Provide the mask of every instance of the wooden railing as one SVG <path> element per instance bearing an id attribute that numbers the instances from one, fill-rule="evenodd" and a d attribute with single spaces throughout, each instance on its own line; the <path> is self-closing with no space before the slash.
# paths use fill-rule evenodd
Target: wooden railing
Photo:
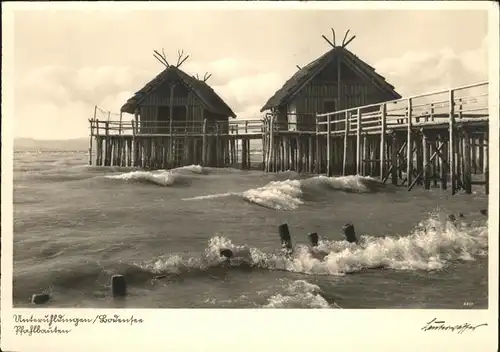
<path id="1" fill-rule="evenodd" d="M 416 126 L 434 124 L 444 124 L 459 121 L 484 120 L 488 118 L 488 82 L 481 82 L 475 84 L 412 96 L 396 100 L 314 115 L 308 114 L 287 114 L 279 119 L 275 114 L 269 113 L 260 119 L 220 121 L 206 119 L 202 122 L 170 121 L 120 121 L 100 120 L 95 118 L 89 119 L 91 136 L 118 135 L 168 136 L 173 135 L 256 135 L 270 133 L 313 133 L 319 135 L 355 134 L 366 133 L 384 133 L 388 130 L 410 128 Z"/>
<path id="2" fill-rule="evenodd" d="M 332 134 L 361 132 L 374 133 L 380 133 L 387 130 L 415 126 L 434 124 L 443 124 L 452 122 L 488 119 L 488 82 L 481 82 L 475 84 L 408 97 L 401 99 L 331 112 L 316 115 L 316 124 L 318 128 L 318 134 Z"/>
<path id="3" fill-rule="evenodd" d="M 263 119 L 255 120 L 219 121 L 206 119 L 202 122 L 197 122 L 173 121 L 172 123 L 159 121 L 114 121 L 94 119 L 89 119 L 91 136 L 107 136 L 112 135 L 135 136 L 159 136 L 182 135 L 189 136 L 204 135 L 262 135 Z"/>

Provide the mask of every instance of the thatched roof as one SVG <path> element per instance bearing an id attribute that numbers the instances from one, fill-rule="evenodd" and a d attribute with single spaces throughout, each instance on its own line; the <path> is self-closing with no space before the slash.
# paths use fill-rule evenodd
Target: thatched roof
<path id="1" fill-rule="evenodd" d="M 398 99 L 402 97 L 394 90 L 394 86 L 390 85 L 382 76 L 375 72 L 375 69 L 360 59 L 355 55 L 345 48 L 340 46 L 337 46 L 332 49 L 320 57 L 298 71 L 268 100 L 261 110 L 261 112 L 276 107 L 283 105 L 290 101 L 297 93 L 329 64 L 339 57 L 346 65 L 359 75 L 372 82 L 372 84 L 387 94 L 389 98 Z"/>
<path id="2" fill-rule="evenodd" d="M 128 113 L 133 114 L 136 108 L 142 101 L 165 81 L 178 79 L 195 95 L 205 109 L 213 113 L 220 114 L 225 116 L 236 117 L 235 113 L 231 109 L 213 89 L 205 82 L 187 74 L 175 66 L 171 65 L 164 70 L 148 83 L 132 97 L 122 106 L 121 111 Z"/>

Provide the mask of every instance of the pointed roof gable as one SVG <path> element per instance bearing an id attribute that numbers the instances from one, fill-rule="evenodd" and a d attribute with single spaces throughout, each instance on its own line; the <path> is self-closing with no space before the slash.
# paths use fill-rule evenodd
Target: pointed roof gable
<path id="1" fill-rule="evenodd" d="M 298 71 L 288 80 L 284 84 L 267 102 L 262 108 L 260 112 L 285 104 L 298 93 L 300 92 L 303 87 L 313 79 L 329 64 L 337 58 L 341 58 L 343 62 L 359 76 L 371 82 L 382 91 L 387 93 L 390 98 L 397 99 L 401 98 L 401 95 L 395 91 L 393 86 L 386 81 L 384 77 L 375 72 L 374 68 L 363 61 L 344 47 L 337 46 L 332 49 L 307 65 L 302 68 Z"/>
<path id="2" fill-rule="evenodd" d="M 187 74 L 175 66 L 169 66 L 159 74 L 152 80 L 145 85 L 142 89 L 138 91 L 122 106 L 121 111 L 128 113 L 133 114 L 138 105 L 164 82 L 169 79 L 178 78 L 196 97 L 204 108 L 209 111 L 214 113 L 232 117 L 237 117 L 231 109 L 215 91 L 205 82 Z"/>

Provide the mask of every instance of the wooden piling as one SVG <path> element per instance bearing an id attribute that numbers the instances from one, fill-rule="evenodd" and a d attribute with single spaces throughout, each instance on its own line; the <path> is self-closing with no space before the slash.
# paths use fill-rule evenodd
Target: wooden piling
<path id="1" fill-rule="evenodd" d="M 399 158 L 398 153 L 399 149 L 398 146 L 398 142 L 396 133 L 393 133 L 392 136 L 392 156 L 391 154 L 392 160 L 391 159 L 392 167 L 392 174 L 391 172 L 392 180 L 392 184 L 397 186 L 398 182 L 398 162 Z"/>
<path id="2" fill-rule="evenodd" d="M 94 128 L 94 120 L 89 120 L 90 124 L 90 129 L 89 146 L 88 150 L 89 156 L 89 165 L 92 166 L 92 148 L 93 144 Z M 95 109 L 94 111 L 94 117 L 95 115 Z"/>
<path id="3" fill-rule="evenodd" d="M 464 168 L 463 177 L 464 189 L 467 194 L 471 194 L 472 192 L 471 158 L 470 141 L 468 132 L 465 128 L 463 131 L 463 148 Z"/>
<path id="4" fill-rule="evenodd" d="M 380 178 L 382 181 L 385 176 L 385 159 L 386 151 L 385 153 L 386 143 L 386 120 L 387 108 L 386 104 L 382 104 L 381 109 L 381 118 L 380 125 L 381 123 L 380 151 Z"/>
<path id="5" fill-rule="evenodd" d="M 412 137 L 413 133 L 412 128 L 412 109 L 413 111 L 412 102 L 412 98 L 408 98 L 407 117 L 407 157 L 406 180 L 406 184 L 409 189 L 412 181 L 413 165 L 413 141 Z"/>
<path id="6" fill-rule="evenodd" d="M 331 149 L 332 149 L 331 144 L 331 115 L 327 115 L 327 176 L 330 177 L 332 176 L 332 172 Z"/>
<path id="7" fill-rule="evenodd" d="M 356 144 L 356 174 L 360 175 L 361 171 L 361 162 L 362 164 L 361 157 L 361 112 L 359 108 L 357 110 L 357 117 Z"/>
<path id="8" fill-rule="evenodd" d="M 455 133 L 454 128 L 455 130 L 454 103 L 454 91 L 450 89 L 449 94 L 449 119 L 448 117 L 449 125 L 449 144 L 448 142 L 449 150 L 449 162 L 450 180 L 452 192 L 453 196 L 456 192 L 456 174 L 455 151 Z"/>
<path id="9" fill-rule="evenodd" d="M 430 174 L 430 168 L 429 153 L 430 145 L 429 145 L 427 140 L 427 136 L 423 130 L 422 132 L 422 164 L 423 180 L 424 188 L 427 190 L 431 189 L 430 188 L 430 182 L 429 178 Z"/>

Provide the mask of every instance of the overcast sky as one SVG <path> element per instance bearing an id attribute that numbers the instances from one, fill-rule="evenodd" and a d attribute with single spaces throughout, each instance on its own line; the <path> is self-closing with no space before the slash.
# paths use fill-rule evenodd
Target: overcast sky
<path id="1" fill-rule="evenodd" d="M 384 76 L 400 94 L 406 95 L 480 81 L 488 79 L 487 48 L 487 11 L 414 11 L 348 11 L 317 11 L 289 10 L 230 11 L 200 10 L 196 11 L 117 12 L 45 11 L 16 13 L 14 18 L 15 80 L 15 109 L 14 136 L 42 139 L 62 139 L 88 136 L 88 118 L 92 117 L 94 104 L 116 113 L 128 98 L 164 68 L 153 57 L 152 50 L 164 48 L 170 62 L 176 62 L 178 48 L 191 56 L 181 67 L 186 73 L 203 75 L 207 71 L 213 75 L 208 82 L 240 118 L 260 118 L 259 111 L 269 97 L 297 70 L 296 65 L 303 66 L 331 48 L 320 35 L 331 37 L 331 26 L 335 29 L 340 43 L 347 28 L 357 37 L 348 48 Z"/>

